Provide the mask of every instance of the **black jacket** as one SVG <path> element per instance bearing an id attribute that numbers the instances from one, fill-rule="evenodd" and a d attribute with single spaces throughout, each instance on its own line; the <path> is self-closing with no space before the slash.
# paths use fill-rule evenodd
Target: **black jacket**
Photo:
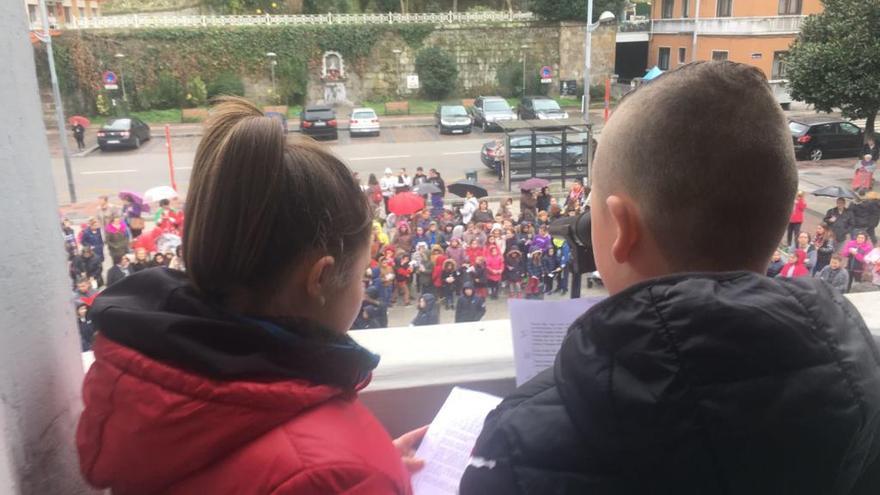
<path id="1" fill-rule="evenodd" d="M 475 295 L 468 297 L 462 294 L 456 302 L 455 317 L 455 323 L 466 322 L 473 322 L 480 321 L 486 312 L 485 301 L 482 297 Z"/>
<path id="2" fill-rule="evenodd" d="M 436 305 L 436 298 L 431 294 L 424 294 L 419 298 L 424 300 L 426 304 L 424 308 L 419 309 L 416 316 L 412 322 L 413 327 L 414 326 L 435 325 L 439 323 L 439 309 Z"/>
<path id="3" fill-rule="evenodd" d="M 133 273 L 130 267 L 126 270 L 124 270 L 117 265 L 114 265 L 108 270 L 107 275 L 107 285 L 110 286 L 128 276 Z"/>
<path id="4" fill-rule="evenodd" d="M 387 309 L 385 305 L 378 301 L 366 299 L 362 302 L 361 309 L 351 328 L 357 330 L 362 329 L 369 329 L 386 328 L 388 324 Z"/>
<path id="5" fill-rule="evenodd" d="M 853 218 L 853 228 L 860 229 L 868 229 L 877 227 L 878 223 L 880 220 L 880 201 L 862 201 L 862 202 L 854 204 L 850 207 Z"/>
<path id="6" fill-rule="evenodd" d="M 880 352 L 855 308 L 837 292 L 815 278 L 771 279 L 751 273 L 738 273 L 675 275 L 638 284 L 596 305 L 573 324 L 552 367 L 517 389 L 488 416 L 459 489 L 461 494 L 775 494 L 880 494 Z"/>
<path id="7" fill-rule="evenodd" d="M 835 239 L 840 243 L 845 242 L 847 237 L 854 225 L 853 214 L 850 208 L 846 208 L 841 215 L 835 207 L 828 210 L 823 220 L 835 234 Z M 831 218 L 835 218 L 835 220 L 831 222 Z"/>

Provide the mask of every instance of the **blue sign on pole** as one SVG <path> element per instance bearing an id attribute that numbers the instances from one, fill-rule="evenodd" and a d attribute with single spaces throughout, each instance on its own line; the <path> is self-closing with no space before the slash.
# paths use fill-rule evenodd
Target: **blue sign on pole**
<path id="1" fill-rule="evenodd" d="M 104 84 L 111 85 L 117 84 L 117 77 L 115 73 L 111 71 L 105 71 L 102 77 Z"/>
<path id="2" fill-rule="evenodd" d="M 542 79 L 551 78 L 552 76 L 552 68 L 548 66 L 543 66 L 540 73 Z"/>

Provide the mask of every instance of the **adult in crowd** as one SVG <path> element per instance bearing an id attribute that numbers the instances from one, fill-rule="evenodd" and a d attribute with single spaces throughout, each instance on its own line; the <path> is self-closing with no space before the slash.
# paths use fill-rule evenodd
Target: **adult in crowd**
<path id="1" fill-rule="evenodd" d="M 817 273 L 830 263 L 831 256 L 836 253 L 836 245 L 833 232 L 823 223 L 817 226 L 813 240 L 813 244 L 816 254 L 815 265 L 812 272 Z"/>
<path id="2" fill-rule="evenodd" d="M 880 290 L 880 241 L 878 241 L 875 246 L 864 258 L 866 268 L 871 274 L 871 284 L 879 290 Z"/>
<path id="3" fill-rule="evenodd" d="M 64 247 L 68 257 L 68 261 L 72 261 L 76 255 L 78 248 L 77 238 L 71 222 L 68 218 L 63 218 L 61 227 L 64 240 Z"/>
<path id="4" fill-rule="evenodd" d="M 835 240 L 839 243 L 843 243 L 847 240 L 853 226 L 853 214 L 847 206 L 845 198 L 837 198 L 835 207 L 828 210 L 823 219 L 823 223 L 829 226 L 834 235 Z"/>
<path id="5" fill-rule="evenodd" d="M 81 276 L 75 280 L 75 286 L 71 300 L 75 308 L 82 304 L 88 305 L 92 304 L 92 301 L 98 293 L 94 288 L 91 279 L 85 276 Z"/>
<path id="6" fill-rule="evenodd" d="M 346 335 L 361 306 L 363 287 L 357 282 L 369 264 L 370 210 L 349 169 L 322 146 L 305 139 L 289 143 L 278 124 L 245 99 L 224 98 L 211 114 L 196 152 L 188 196 L 185 241 L 186 273 L 169 270 L 145 270 L 120 281 L 97 298 L 90 314 L 98 332 L 94 346 L 95 360 L 83 383 L 84 407 L 76 434 L 82 473 L 93 486 L 119 493 L 247 493 L 252 494 L 411 493 L 408 469 L 422 465 L 410 456 L 426 427 L 393 441 L 356 395 L 368 383 L 379 358 Z M 310 214 L 318 204 L 326 215 Z"/>
<path id="7" fill-rule="evenodd" d="M 789 252 L 793 252 L 800 250 L 804 252 L 804 258 L 803 263 L 810 275 L 813 273 L 817 262 L 817 251 L 808 232 L 800 232 L 797 237 L 795 243 L 790 248 Z"/>
<path id="8" fill-rule="evenodd" d="M 520 222 L 529 222 L 534 221 L 537 217 L 537 200 L 536 196 L 532 190 L 521 190 L 520 201 Z"/>
<path id="9" fill-rule="evenodd" d="M 875 136 L 873 135 L 868 135 L 865 140 L 862 150 L 862 155 L 867 155 L 871 156 L 871 160 L 876 162 L 880 157 L 880 147 L 877 146 Z"/>
<path id="10" fill-rule="evenodd" d="M 121 257 L 129 252 L 129 235 L 127 227 L 120 217 L 113 217 L 110 222 L 105 228 L 106 242 L 111 259 Z"/>
<path id="11" fill-rule="evenodd" d="M 587 311 L 571 326 L 552 366 L 521 386 L 488 415 L 458 490 L 463 495 L 479 494 L 788 493 L 806 494 L 880 494 L 880 351 L 853 305 L 825 283 L 813 278 L 773 279 L 764 276 L 768 261 L 788 225 L 799 179 L 786 120 L 762 72 L 751 66 L 729 62 L 696 62 L 672 70 L 626 96 L 604 128 L 593 166 L 591 211 L 594 257 L 610 296 Z M 750 232 L 748 242 L 719 242 L 732 232 Z M 736 169 L 736 180 L 717 187 Z"/>
<path id="12" fill-rule="evenodd" d="M 142 214 L 144 211 L 144 207 L 139 203 L 132 201 L 130 197 L 127 196 L 123 198 L 122 216 L 125 220 L 133 238 L 140 236 L 143 231 L 145 226 Z"/>
<path id="13" fill-rule="evenodd" d="M 80 255 L 75 257 L 72 263 L 72 273 L 75 279 L 81 278 L 85 278 L 93 281 L 96 288 L 104 287 L 102 261 L 94 253 L 91 245 L 83 245 Z"/>
<path id="14" fill-rule="evenodd" d="M 374 211 L 378 209 L 383 203 L 383 191 L 375 174 L 371 173 L 368 178 L 367 188 L 366 192 Z"/>
<path id="15" fill-rule="evenodd" d="M 400 168 L 396 177 L 395 184 L 395 193 L 404 192 L 410 190 L 413 184 L 412 179 L 407 173 L 406 168 Z"/>
<path id="16" fill-rule="evenodd" d="M 829 265 L 822 268 L 820 272 L 816 276 L 821 280 L 827 283 L 843 294 L 849 290 L 850 282 L 850 277 L 848 271 L 843 266 L 842 258 L 839 254 L 835 254 L 830 257 Z"/>
<path id="17" fill-rule="evenodd" d="M 380 187 L 382 191 L 383 200 L 386 214 L 390 212 L 388 208 L 388 200 L 394 195 L 397 182 L 397 178 L 393 174 L 391 168 L 385 168 L 383 177 L 380 180 Z"/>
<path id="18" fill-rule="evenodd" d="M 126 255 L 115 255 L 112 257 L 114 265 L 108 270 L 107 279 L 107 283 L 108 287 L 125 278 L 133 273 L 130 266 L 130 261 Z"/>
<path id="19" fill-rule="evenodd" d="M 98 197 L 98 206 L 96 210 L 95 218 L 97 218 L 101 226 L 104 228 L 109 225 L 113 218 L 121 216 L 121 211 L 118 206 L 111 203 L 107 195 L 102 195 Z"/>
<path id="20" fill-rule="evenodd" d="M 84 246 L 90 247 L 92 251 L 99 261 L 103 263 L 104 255 L 104 239 L 102 233 L 102 228 L 100 222 L 94 217 L 90 217 L 80 234 L 80 243 Z"/>
<path id="21" fill-rule="evenodd" d="M 877 243 L 876 229 L 880 220 L 880 192 L 872 191 L 865 195 L 865 199 L 854 202 L 850 208 L 852 215 L 852 231 L 864 231 L 868 236 L 872 243 Z"/>
<path id="22" fill-rule="evenodd" d="M 865 256 L 872 250 L 873 246 L 868 239 L 867 235 L 863 230 L 855 233 L 852 239 L 844 244 L 840 254 L 845 261 L 847 270 L 850 275 L 849 285 L 846 290 L 849 291 L 854 281 L 862 282 L 862 275 L 865 270 Z"/>
<path id="23" fill-rule="evenodd" d="M 462 219 L 462 223 L 466 225 L 470 223 L 478 209 L 478 202 L 476 198 L 469 189 L 466 193 L 464 203 L 460 208 L 460 212 Z"/>

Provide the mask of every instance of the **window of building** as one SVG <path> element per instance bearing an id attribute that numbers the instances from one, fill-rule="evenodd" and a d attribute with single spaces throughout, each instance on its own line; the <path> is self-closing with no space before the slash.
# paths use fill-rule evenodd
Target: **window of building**
<path id="1" fill-rule="evenodd" d="M 84 7 L 79 7 L 78 10 L 79 14 L 79 18 L 82 19 L 86 17 L 86 11 Z"/>
<path id="2" fill-rule="evenodd" d="M 717 0 L 716 17 L 730 17 L 732 14 L 732 4 L 733 0 Z"/>
<path id="3" fill-rule="evenodd" d="M 775 80 L 780 79 L 786 79 L 786 69 L 785 58 L 788 53 L 787 51 L 778 51 L 774 52 L 772 66 L 771 75 L 771 79 Z"/>
<path id="4" fill-rule="evenodd" d="M 98 17 L 98 9 L 96 8 L 92 8 L 91 10 L 93 18 Z"/>
<path id="5" fill-rule="evenodd" d="M 35 23 L 38 22 L 38 18 L 37 7 L 36 5 L 30 5 L 29 3 L 28 8 L 29 19 L 31 23 Z"/>
<path id="6" fill-rule="evenodd" d="M 674 17 L 674 0 L 663 0 L 661 8 L 661 18 L 665 19 Z"/>
<path id="7" fill-rule="evenodd" d="M 683 64 L 686 63 L 686 48 L 679 48 L 678 51 L 678 60 L 679 64 Z"/>
<path id="8" fill-rule="evenodd" d="M 71 12 L 71 8 L 65 6 L 63 9 L 64 18 L 63 20 L 64 24 L 72 21 Z"/>
<path id="9" fill-rule="evenodd" d="M 668 70 L 670 66 L 670 48 L 666 47 L 659 48 L 658 61 L 658 65 L 659 69 L 664 70 Z"/>
<path id="10" fill-rule="evenodd" d="M 682 0 L 682 18 L 688 18 L 689 16 L 689 0 Z"/>
<path id="11" fill-rule="evenodd" d="M 719 51 L 713 50 L 712 53 L 712 60 L 715 61 L 721 61 L 728 60 L 728 51 Z"/>
<path id="12" fill-rule="evenodd" d="M 802 12 L 802 0 L 779 0 L 778 13 L 780 15 L 800 15 Z"/>

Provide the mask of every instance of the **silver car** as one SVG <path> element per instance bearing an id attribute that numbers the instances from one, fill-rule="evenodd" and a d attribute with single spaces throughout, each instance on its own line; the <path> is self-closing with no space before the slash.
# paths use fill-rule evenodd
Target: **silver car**
<path id="1" fill-rule="evenodd" d="M 479 125 L 484 131 L 491 128 L 499 128 L 499 122 L 506 121 L 517 120 L 516 114 L 504 98 L 497 96 L 480 96 L 475 100 L 473 109 L 474 125 Z"/>

